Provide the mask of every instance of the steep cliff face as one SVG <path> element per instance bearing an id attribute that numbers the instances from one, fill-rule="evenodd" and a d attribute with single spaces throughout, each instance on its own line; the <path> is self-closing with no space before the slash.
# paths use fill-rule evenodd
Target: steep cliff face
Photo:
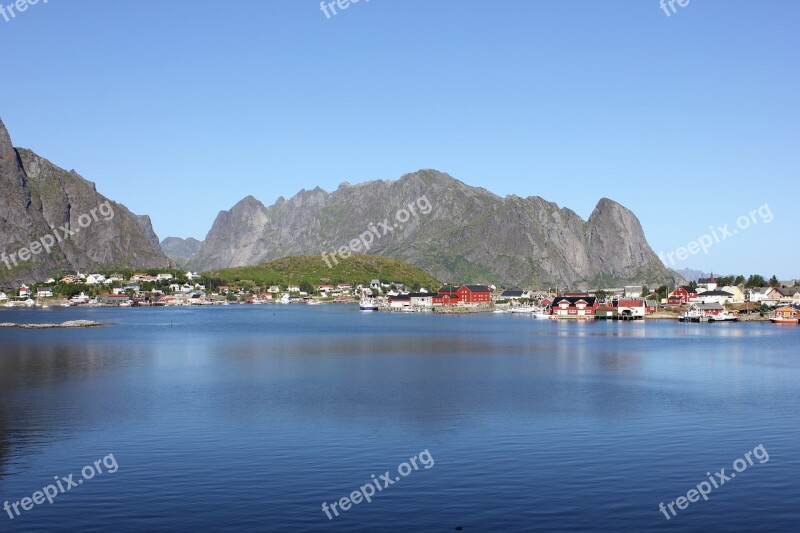
<path id="1" fill-rule="evenodd" d="M 495 282 L 509 285 L 556 284 L 573 286 L 583 284 L 625 282 L 657 283 L 671 279 L 673 274 L 664 267 L 647 243 L 640 224 L 633 213 L 611 200 L 601 199 L 589 220 L 585 221 L 572 211 L 538 197 L 499 197 L 483 189 L 471 187 L 439 171 L 425 170 L 391 181 L 374 181 L 354 186 L 344 183 L 332 194 L 322 190 L 302 191 L 289 200 L 280 199 L 269 208 L 249 196 L 229 211 L 221 212 L 200 249 L 189 264 L 199 270 L 252 265 L 290 255 L 319 255 L 337 250 L 366 232 L 374 233 L 369 252 L 398 258 L 420 267 L 440 279 L 456 282 Z M 401 210 L 412 211 L 416 211 L 403 223 L 395 217 Z"/>
<path id="2" fill-rule="evenodd" d="M 0 255 L 0 283 L 12 285 L 40 281 L 49 277 L 59 270 L 83 270 L 112 267 L 149 268 L 166 268 L 170 263 L 160 249 L 148 217 L 138 217 L 122 205 L 111 201 L 96 191 L 94 184 L 84 179 L 73 171 L 69 172 L 54 165 L 29 150 L 14 148 L 4 124 L 0 120 Z"/>

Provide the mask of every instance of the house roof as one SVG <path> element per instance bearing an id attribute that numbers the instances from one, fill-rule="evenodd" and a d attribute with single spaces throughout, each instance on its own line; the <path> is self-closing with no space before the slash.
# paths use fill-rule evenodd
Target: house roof
<path id="1" fill-rule="evenodd" d="M 792 287 L 788 288 L 776 288 L 775 290 L 780 294 L 783 296 L 793 296 L 799 292 L 800 292 L 800 288 L 796 287 Z"/>
<path id="2" fill-rule="evenodd" d="M 597 302 L 597 297 L 557 297 L 553 302 L 553 308 L 560 304 L 561 301 L 566 301 L 573 305 L 580 301 L 584 301 L 590 306 L 594 306 Z"/>
<path id="3" fill-rule="evenodd" d="M 713 291 L 706 291 L 702 293 L 699 294 L 699 297 L 714 296 L 722 296 L 731 297 L 734 295 L 730 293 L 725 291 L 719 290 L 715 290 Z"/>
<path id="4" fill-rule="evenodd" d="M 482 285 L 464 285 L 461 287 L 466 287 L 469 291 L 474 292 L 491 292 L 490 288 L 488 286 Z"/>
<path id="5" fill-rule="evenodd" d="M 721 304 L 717 303 L 699 303 L 693 305 L 696 309 L 701 310 L 724 310 L 724 308 Z"/>
<path id="6" fill-rule="evenodd" d="M 505 290 L 501 295 L 501 297 L 521 297 L 524 293 L 524 291 L 520 290 Z"/>

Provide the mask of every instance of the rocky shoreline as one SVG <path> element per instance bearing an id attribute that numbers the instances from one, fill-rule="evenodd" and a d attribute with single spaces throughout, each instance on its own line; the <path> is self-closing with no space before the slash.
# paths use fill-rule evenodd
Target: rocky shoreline
<path id="1" fill-rule="evenodd" d="M 0 323 L 0 328 L 36 329 L 51 329 L 74 328 L 90 328 L 103 326 L 104 324 L 98 322 L 85 320 L 76 320 L 74 321 L 68 321 L 58 324 L 28 324 L 6 323 Z"/>

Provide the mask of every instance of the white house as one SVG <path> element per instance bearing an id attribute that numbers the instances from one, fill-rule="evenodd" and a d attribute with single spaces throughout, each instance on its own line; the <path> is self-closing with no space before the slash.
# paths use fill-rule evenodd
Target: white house
<path id="1" fill-rule="evenodd" d="M 626 286 L 624 289 L 624 294 L 625 298 L 641 298 L 643 290 L 643 286 Z"/>
<path id="2" fill-rule="evenodd" d="M 273 285 L 269 287 L 268 292 L 272 294 L 278 294 L 282 291 L 281 290 L 280 286 L 274 285 Z"/>
<path id="3" fill-rule="evenodd" d="M 419 293 L 415 294 L 410 294 L 410 302 L 411 306 L 418 307 L 433 307 L 433 295 L 424 293 Z"/>
<path id="4" fill-rule="evenodd" d="M 287 290 L 291 293 L 298 293 L 300 292 L 300 288 L 299 285 L 293 284 L 292 284 L 288 286 Z"/>
<path id="5" fill-rule="evenodd" d="M 185 275 L 186 278 L 190 281 L 192 281 L 196 279 L 200 279 L 201 276 L 197 273 L 195 272 L 187 271 Z"/>
<path id="6" fill-rule="evenodd" d="M 86 277 L 85 283 L 89 285 L 97 285 L 103 283 L 106 279 L 104 275 L 100 274 L 91 274 Z"/>
<path id="7" fill-rule="evenodd" d="M 173 279 L 173 275 L 168 273 L 161 273 L 156 276 L 156 277 L 158 281 L 168 281 Z"/>
<path id="8" fill-rule="evenodd" d="M 3 302 L 8 300 L 8 297 L 5 292 L 0 291 L 0 302 Z"/>
<path id="9" fill-rule="evenodd" d="M 647 313 L 646 301 L 639 298 L 630 298 L 626 299 L 620 300 L 617 309 L 620 317 L 631 318 L 644 318 Z"/>
<path id="10" fill-rule="evenodd" d="M 37 297 L 40 298 L 51 298 L 53 297 L 53 293 L 50 287 L 43 287 L 43 288 L 39 288 L 37 291 Z"/>
<path id="11" fill-rule="evenodd" d="M 750 302 L 760 303 L 764 301 L 767 297 L 768 293 L 772 290 L 771 287 L 756 287 L 748 290 L 748 296 Z"/>
<path id="12" fill-rule="evenodd" d="M 28 297 L 32 294 L 30 290 L 27 286 L 23 284 L 19 289 L 18 294 L 19 297 Z"/>
<path id="13" fill-rule="evenodd" d="M 712 304 L 716 303 L 722 305 L 732 302 L 734 295 L 728 292 L 719 290 L 708 290 L 699 294 L 696 301 L 703 304 Z"/>

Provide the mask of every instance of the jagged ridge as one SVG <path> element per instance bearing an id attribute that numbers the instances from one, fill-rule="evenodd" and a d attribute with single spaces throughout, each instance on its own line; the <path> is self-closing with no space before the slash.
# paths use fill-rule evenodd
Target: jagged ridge
<path id="1" fill-rule="evenodd" d="M 429 200 L 432 211 L 412 218 L 403 228 L 376 239 L 369 252 L 404 260 L 425 270 L 440 280 L 462 282 L 494 282 L 508 285 L 555 284 L 573 286 L 581 284 L 637 282 L 658 283 L 670 280 L 674 274 L 666 269 L 647 243 L 640 223 L 632 212 L 612 200 L 602 198 L 587 222 L 573 212 L 538 197 L 521 198 L 517 196 L 499 197 L 484 189 L 469 186 L 443 173 L 433 170 L 423 170 L 392 181 L 374 181 L 354 186 L 344 183 L 332 194 L 318 188 L 309 191 L 303 190 L 289 200 L 281 198 L 272 206 L 267 207 L 250 195 L 230 210 L 221 212 L 200 249 L 189 264 L 199 270 L 254 265 L 287 256 L 320 254 L 336 250 L 380 222 L 423 196 Z"/>

